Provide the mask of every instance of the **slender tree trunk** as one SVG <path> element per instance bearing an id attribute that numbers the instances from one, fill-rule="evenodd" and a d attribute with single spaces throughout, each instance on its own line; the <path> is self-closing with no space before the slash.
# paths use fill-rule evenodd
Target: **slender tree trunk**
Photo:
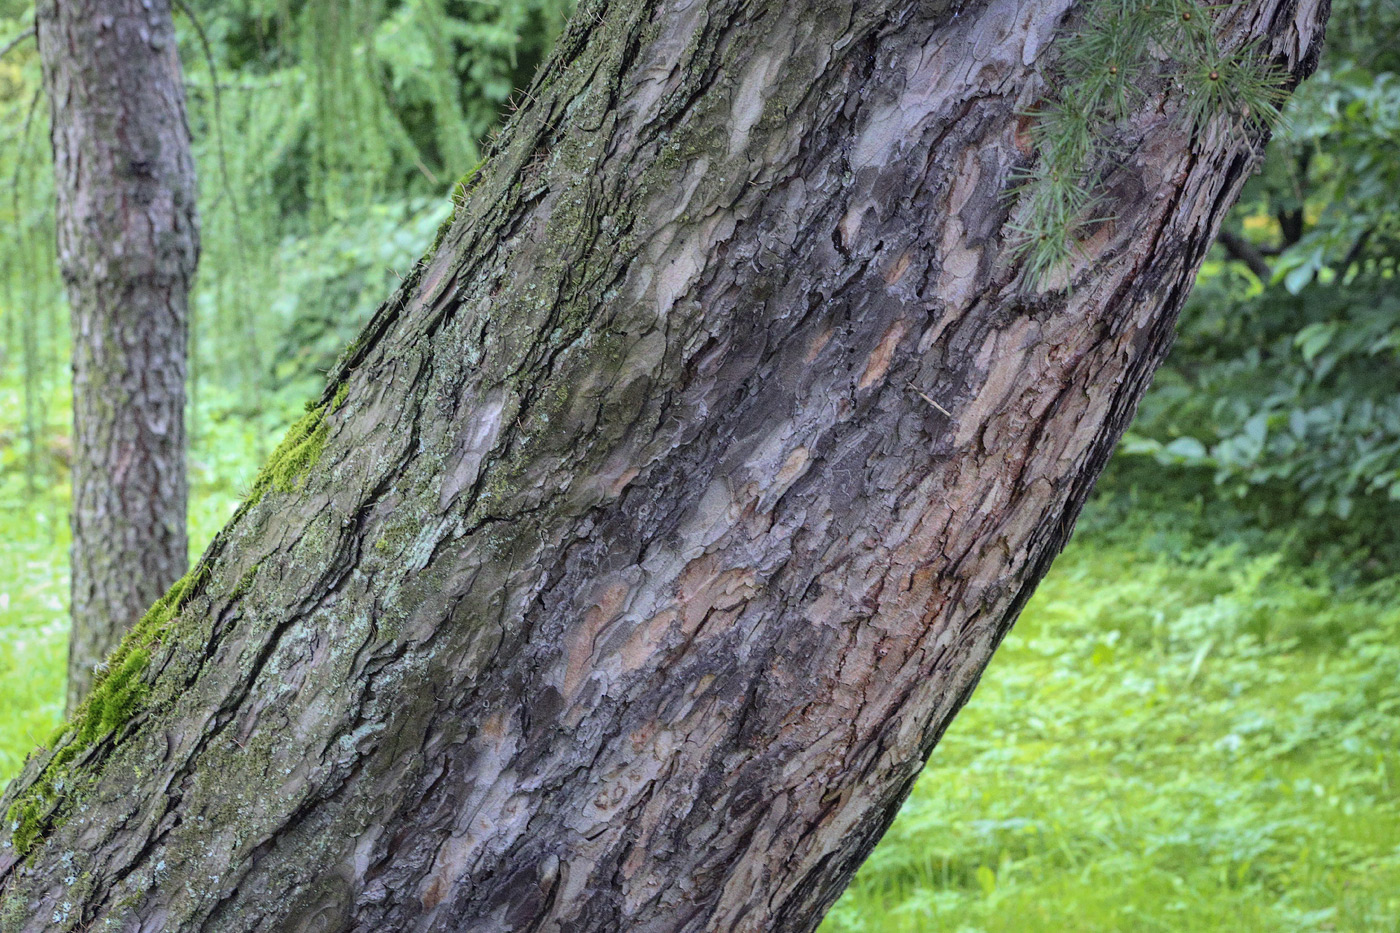
<path id="1" fill-rule="evenodd" d="M 3 930 L 246 931 L 811 931 L 891 820 L 923 763 L 1057 550 L 1169 342 L 1174 316 L 1259 145 L 1219 128 L 1188 140 L 1161 96 L 1143 103 L 1107 180 L 1116 219 L 1083 244 L 1072 290 L 1031 288 L 1006 240 L 1011 172 L 1029 161 L 1019 115 L 1042 94 L 1046 50 L 1072 13 L 1065 0 L 967 2 L 586 2 L 430 256 L 380 311 L 193 574 L 145 621 L 74 727 L 33 759 L 8 794 L 11 849 L 0 849 Z M 1304 0 L 1247 0 L 1220 14 L 1232 44 L 1253 39 L 1298 75 L 1312 66 L 1327 6 Z"/>
<path id="2" fill-rule="evenodd" d="M 60 260 L 72 313 L 74 438 L 71 568 L 72 629 L 68 672 L 68 706 L 71 712 L 88 690 L 94 666 L 109 654 L 125 630 L 184 572 L 187 565 L 185 441 L 184 421 L 188 293 L 199 253 L 195 177 L 185 113 L 184 92 L 168 0 L 41 0 L 37 10 L 38 42 L 51 112 Z"/>

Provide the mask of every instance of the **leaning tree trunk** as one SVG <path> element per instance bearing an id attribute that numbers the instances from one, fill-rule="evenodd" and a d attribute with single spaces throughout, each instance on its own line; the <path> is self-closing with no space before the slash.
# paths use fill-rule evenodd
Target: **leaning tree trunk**
<path id="1" fill-rule="evenodd" d="M 1066 0 L 821 3 L 677 0 L 584 5 L 486 165 L 466 182 L 447 234 L 341 361 L 320 404 L 296 427 L 195 571 L 143 621 L 74 725 L 33 760 L 9 793 L 11 846 L 0 858 L 4 930 L 327 931 L 811 931 L 891 819 L 923 763 L 1057 550 L 1166 347 L 1195 270 L 1256 154 L 1257 141 L 1218 131 L 1187 139 L 1165 82 L 1125 128 L 1107 184 L 1115 217 L 1081 245 L 1071 289 L 1032 288 L 1007 240 L 1012 170 L 1030 161 L 1020 115 L 1042 94 L 1047 50 L 1074 12 Z M 1219 24 L 1234 44 L 1254 39 L 1297 75 L 1311 66 L 1326 9 L 1310 0 L 1251 0 L 1226 9 Z"/>
<path id="2" fill-rule="evenodd" d="M 96 664 L 109 654 L 128 627 L 185 572 L 187 566 L 185 440 L 184 421 L 188 293 L 198 257 L 195 177 L 185 113 L 184 92 L 168 0 L 44 0 L 37 8 L 38 43 L 51 114 L 60 261 L 71 309 L 74 445 L 72 474 L 71 631 L 68 671 L 68 707 L 71 712 L 86 693 Z"/>

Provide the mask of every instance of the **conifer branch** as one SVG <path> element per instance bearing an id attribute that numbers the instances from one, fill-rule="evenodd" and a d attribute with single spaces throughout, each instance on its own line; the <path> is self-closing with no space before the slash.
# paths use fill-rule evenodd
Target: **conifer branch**
<path id="1" fill-rule="evenodd" d="M 1213 120 L 1224 115 L 1240 131 L 1251 125 L 1273 126 L 1280 118 L 1286 75 L 1263 60 L 1253 45 L 1230 52 L 1221 47 L 1209 9 L 1198 0 L 1093 0 L 1085 6 L 1079 30 L 1066 40 L 1048 77 L 1055 92 L 1031 112 L 1030 135 L 1037 159 L 1030 167 L 1014 172 L 1012 194 L 1024 202 L 1020 220 L 1010 226 L 1015 258 L 1024 264 L 1027 280 L 1036 288 L 1051 274 L 1062 270 L 1075 255 L 1087 229 L 1105 218 L 1093 215 L 1099 199 L 1094 192 L 1103 154 L 1110 151 L 1115 128 L 1142 103 L 1144 78 L 1165 58 L 1178 90 L 1177 116 L 1190 133 L 1199 133 Z"/>

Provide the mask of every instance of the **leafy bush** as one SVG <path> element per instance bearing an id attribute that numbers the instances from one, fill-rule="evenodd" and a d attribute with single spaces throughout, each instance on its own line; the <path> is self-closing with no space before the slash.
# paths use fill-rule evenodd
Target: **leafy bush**
<path id="1" fill-rule="evenodd" d="M 1159 376 L 1124 447 L 1131 454 L 1150 454 L 1165 466 L 1208 467 L 1227 492 L 1242 498 L 1257 488 L 1263 490 L 1284 519 L 1327 516 L 1346 521 L 1360 504 L 1372 521 L 1391 511 L 1388 504 L 1400 499 L 1400 384 L 1394 379 L 1400 355 L 1400 297 L 1385 282 L 1351 283 L 1344 287 L 1308 286 L 1293 296 L 1277 285 L 1243 300 L 1232 300 L 1220 274 L 1194 296 L 1175 357 Z"/>
<path id="2" fill-rule="evenodd" d="M 1208 264 L 1182 317 L 1180 341 L 1148 397 L 1124 447 L 1129 455 L 1150 456 L 1189 486 L 1188 473 L 1208 471 L 1225 497 L 1238 500 L 1275 526 L 1292 523 L 1320 539 L 1358 531 L 1373 553 L 1394 557 L 1400 544 L 1400 428 L 1400 295 L 1395 286 L 1400 253 L 1400 114 L 1400 52 L 1376 37 L 1400 32 L 1400 7 L 1365 0 L 1338 3 L 1327 67 L 1298 91 L 1259 177 L 1253 179 L 1228 225 L 1224 257 Z"/>

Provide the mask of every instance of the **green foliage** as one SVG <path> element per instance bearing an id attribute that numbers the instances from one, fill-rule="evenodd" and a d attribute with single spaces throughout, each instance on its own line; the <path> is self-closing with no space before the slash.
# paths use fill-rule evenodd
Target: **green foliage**
<path id="1" fill-rule="evenodd" d="M 1029 135 L 1037 155 L 1035 163 L 1018 173 L 1016 192 L 1023 204 L 1013 230 L 1019 236 L 1014 249 L 1025 263 L 1029 280 L 1037 284 L 1069 263 L 1087 231 L 1105 218 L 1099 215 L 1095 173 L 1102 165 L 1104 151 L 1112 151 L 1116 128 L 1143 99 L 1142 86 L 1159 70 L 1158 61 L 1167 58 L 1176 87 L 1177 115 L 1189 132 L 1200 132 L 1214 118 L 1225 117 L 1238 127 L 1249 121 L 1271 125 L 1278 119 L 1284 75 L 1261 60 L 1252 48 L 1225 50 L 1216 36 L 1210 8 L 1194 0 L 1095 0 L 1085 5 L 1077 31 L 1062 41 L 1050 81 L 1053 91 L 1029 116 Z"/>
<path id="2" fill-rule="evenodd" d="M 823 933 L 933 933 L 937 931 L 1186 931 L 1387 930 L 1400 914 L 1400 799 L 1395 786 L 1400 752 L 1400 576 L 1361 586 L 1332 583 L 1346 570 L 1284 558 L 1278 538 L 1199 537 L 1183 505 L 1125 520 L 1112 499 L 1092 505 L 1085 530 L 1053 568 L 938 749 L 894 824 L 823 927 Z"/>
<path id="3" fill-rule="evenodd" d="M 1178 345 L 1139 414 L 1125 448 L 1153 459 L 1182 485 L 1192 485 L 1192 472 L 1214 479 L 1219 492 L 1273 524 L 1294 524 L 1319 540 L 1350 536 L 1388 562 L 1400 547 L 1400 445 L 1400 299 L 1395 288 L 1400 250 L 1400 76 L 1390 70 L 1400 65 L 1395 43 L 1377 43 L 1376 36 L 1400 33 L 1400 6 L 1355 0 L 1337 3 L 1324 68 L 1296 94 L 1264 164 L 1228 223 L 1266 269 L 1262 281 L 1241 265 L 1209 261 L 1183 316 Z"/>
<path id="4" fill-rule="evenodd" d="M 250 0 L 236 8 L 206 0 L 195 5 L 225 76 L 237 75 L 228 95 L 254 97 L 277 123 L 264 128 L 257 114 L 251 120 L 276 142 L 261 168 L 272 179 L 282 207 L 303 205 L 337 209 L 412 190 L 442 192 L 445 178 L 478 160 L 478 141 L 492 129 L 517 89 L 525 86 L 573 6 L 564 0 L 527 0 L 489 4 L 451 0 L 309 0 L 291 5 L 282 0 Z M 211 85 L 196 86 L 200 100 L 212 103 Z M 192 47 L 183 56 L 187 63 L 201 60 Z M 249 117 L 233 117 L 236 127 Z"/>
<path id="5" fill-rule="evenodd" d="M 1152 455 L 1165 466 L 1210 469 L 1223 493 L 1247 501 L 1267 501 L 1283 522 L 1299 515 L 1345 523 L 1355 516 L 1374 529 L 1374 542 L 1390 546 L 1396 542 L 1385 530 L 1392 503 L 1400 499 L 1400 397 L 1394 373 L 1400 346 L 1400 299 L 1385 285 L 1310 288 L 1293 297 L 1277 284 L 1253 298 L 1237 299 L 1225 292 L 1230 280 L 1223 276 L 1203 287 L 1192 306 L 1179 353 L 1159 379 L 1125 448 L 1133 453 Z"/>
<path id="6" fill-rule="evenodd" d="M 274 337 L 266 369 L 261 378 L 263 390 L 290 399 L 318 394 L 339 352 L 422 255 L 440 228 L 449 221 L 453 203 L 446 197 L 413 197 L 369 207 L 343 219 L 329 222 L 317 231 L 283 240 L 271 262 L 282 271 L 267 305 L 260 314 L 261 327 Z"/>
<path id="7" fill-rule="evenodd" d="M 59 396 L 69 374 L 57 350 L 66 332 L 66 316 L 59 302 L 61 287 L 58 276 L 52 211 L 53 181 L 48 166 L 48 115 L 36 95 L 40 82 L 39 63 L 32 38 L 19 42 L 0 62 L 0 175 L 5 192 L 0 198 L 0 227 L 6 231 L 5 249 L 0 250 L 0 371 L 18 375 L 5 381 L 3 388 L 18 387 L 18 395 L 3 399 L 7 411 L 20 414 L 0 427 L 0 471 L 19 470 L 25 478 L 24 495 L 33 496 L 59 473 L 64 451 L 55 448 L 49 427 L 64 414 Z M 10 41 L 32 26 L 32 5 L 12 2 L 0 5 L 0 41 Z M 47 209 L 34 209 L 40 201 Z"/>
<path id="8" fill-rule="evenodd" d="M 209 40 L 217 86 L 195 31 L 182 27 L 181 44 L 202 185 L 204 245 L 196 304 L 197 380 L 239 397 L 243 414 L 281 407 L 270 393 L 306 394 L 372 312 L 376 304 L 419 257 L 448 213 L 452 179 L 479 160 L 479 141 L 490 132 L 518 89 L 524 87 L 572 8 L 569 0 L 519 0 L 496 4 L 442 0 L 304 0 L 253 0 L 235 5 L 203 0 L 192 5 Z"/>

